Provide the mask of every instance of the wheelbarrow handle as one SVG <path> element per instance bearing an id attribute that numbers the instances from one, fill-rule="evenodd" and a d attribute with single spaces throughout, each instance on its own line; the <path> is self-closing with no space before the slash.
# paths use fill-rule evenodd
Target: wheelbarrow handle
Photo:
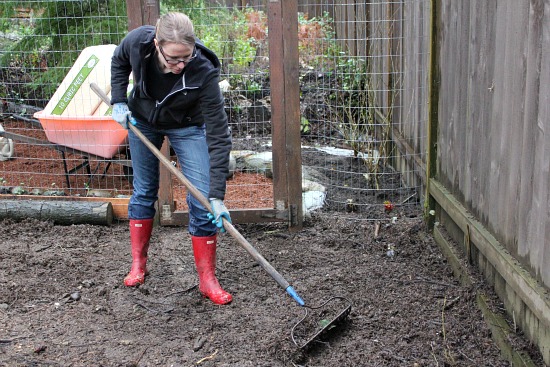
<path id="1" fill-rule="evenodd" d="M 259 264 L 300 306 L 306 306 L 303 300 L 281 274 L 252 246 L 228 220 L 222 217 L 224 228 Z M 190 194 L 194 196 L 203 206 L 213 214 L 210 203 L 206 197 L 186 178 L 184 174 L 171 163 L 159 150 L 133 123 L 129 123 L 128 127 L 147 147 L 172 174 L 186 187 Z M 96 83 L 90 83 L 90 87 L 102 100 L 105 104 L 110 105 L 110 100 L 103 90 Z"/>

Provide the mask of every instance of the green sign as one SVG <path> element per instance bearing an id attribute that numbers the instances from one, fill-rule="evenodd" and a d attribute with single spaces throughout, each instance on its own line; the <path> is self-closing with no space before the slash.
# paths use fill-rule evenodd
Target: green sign
<path id="1" fill-rule="evenodd" d="M 52 115 L 61 115 L 66 108 L 69 104 L 77 92 L 93 69 L 99 62 L 99 58 L 93 54 L 85 64 L 80 70 L 73 80 L 52 112 Z"/>

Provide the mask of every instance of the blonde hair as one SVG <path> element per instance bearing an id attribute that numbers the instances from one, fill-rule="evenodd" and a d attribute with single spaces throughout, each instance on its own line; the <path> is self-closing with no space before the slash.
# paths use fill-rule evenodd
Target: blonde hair
<path id="1" fill-rule="evenodd" d="M 186 44 L 191 46 L 195 45 L 195 37 L 193 24 L 187 15 L 177 12 L 170 12 L 160 17 L 157 22 L 156 27 L 156 38 L 160 45 L 169 42 Z"/>

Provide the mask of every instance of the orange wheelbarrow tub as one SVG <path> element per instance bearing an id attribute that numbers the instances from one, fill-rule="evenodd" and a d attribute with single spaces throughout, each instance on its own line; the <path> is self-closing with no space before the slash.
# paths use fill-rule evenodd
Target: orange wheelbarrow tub
<path id="1" fill-rule="evenodd" d="M 40 121 L 47 138 L 50 142 L 68 147 L 109 159 L 113 157 L 124 149 L 127 143 L 128 132 L 120 125 L 109 116 L 70 116 L 48 115 L 43 111 L 39 111 L 33 115 Z"/>

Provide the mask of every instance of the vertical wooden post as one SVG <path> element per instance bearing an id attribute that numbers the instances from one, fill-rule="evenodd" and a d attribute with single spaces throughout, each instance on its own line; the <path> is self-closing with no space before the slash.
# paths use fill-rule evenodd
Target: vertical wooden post
<path id="1" fill-rule="evenodd" d="M 132 30 L 143 25 L 155 25 L 160 15 L 160 9 L 159 0 L 126 0 L 128 21 L 128 30 Z M 173 199 L 173 192 L 170 172 L 162 166 L 160 168 L 160 186 L 156 220 L 159 220 L 159 215 L 168 204 L 171 213 L 175 210 L 175 203 Z M 165 140 L 163 145 L 161 151 L 165 156 L 169 157 L 170 148 L 168 142 Z"/>
<path id="2" fill-rule="evenodd" d="M 303 224 L 301 152 L 299 89 L 298 31 L 297 0 L 269 0 L 268 15 L 270 78 L 272 118 L 274 200 L 275 208 L 280 210 L 287 209 L 289 214 L 289 225 L 291 229 L 298 230 Z"/>
<path id="3" fill-rule="evenodd" d="M 430 53 L 428 71 L 429 102 L 428 113 L 428 128 L 426 174 L 425 215 L 429 228 L 433 228 L 435 221 L 435 216 L 429 214 L 431 210 L 435 210 L 436 205 L 436 201 L 430 193 L 430 186 L 431 178 L 436 177 L 437 171 L 437 162 L 436 160 L 437 154 L 438 114 L 439 88 L 438 58 L 438 35 L 437 31 L 438 13 L 440 6 L 440 0 L 431 0 L 430 31 Z"/>
<path id="4" fill-rule="evenodd" d="M 126 0 L 128 21 L 128 30 L 132 30 L 142 25 L 155 25 L 158 18 L 160 14 L 160 9 L 159 0 Z"/>

